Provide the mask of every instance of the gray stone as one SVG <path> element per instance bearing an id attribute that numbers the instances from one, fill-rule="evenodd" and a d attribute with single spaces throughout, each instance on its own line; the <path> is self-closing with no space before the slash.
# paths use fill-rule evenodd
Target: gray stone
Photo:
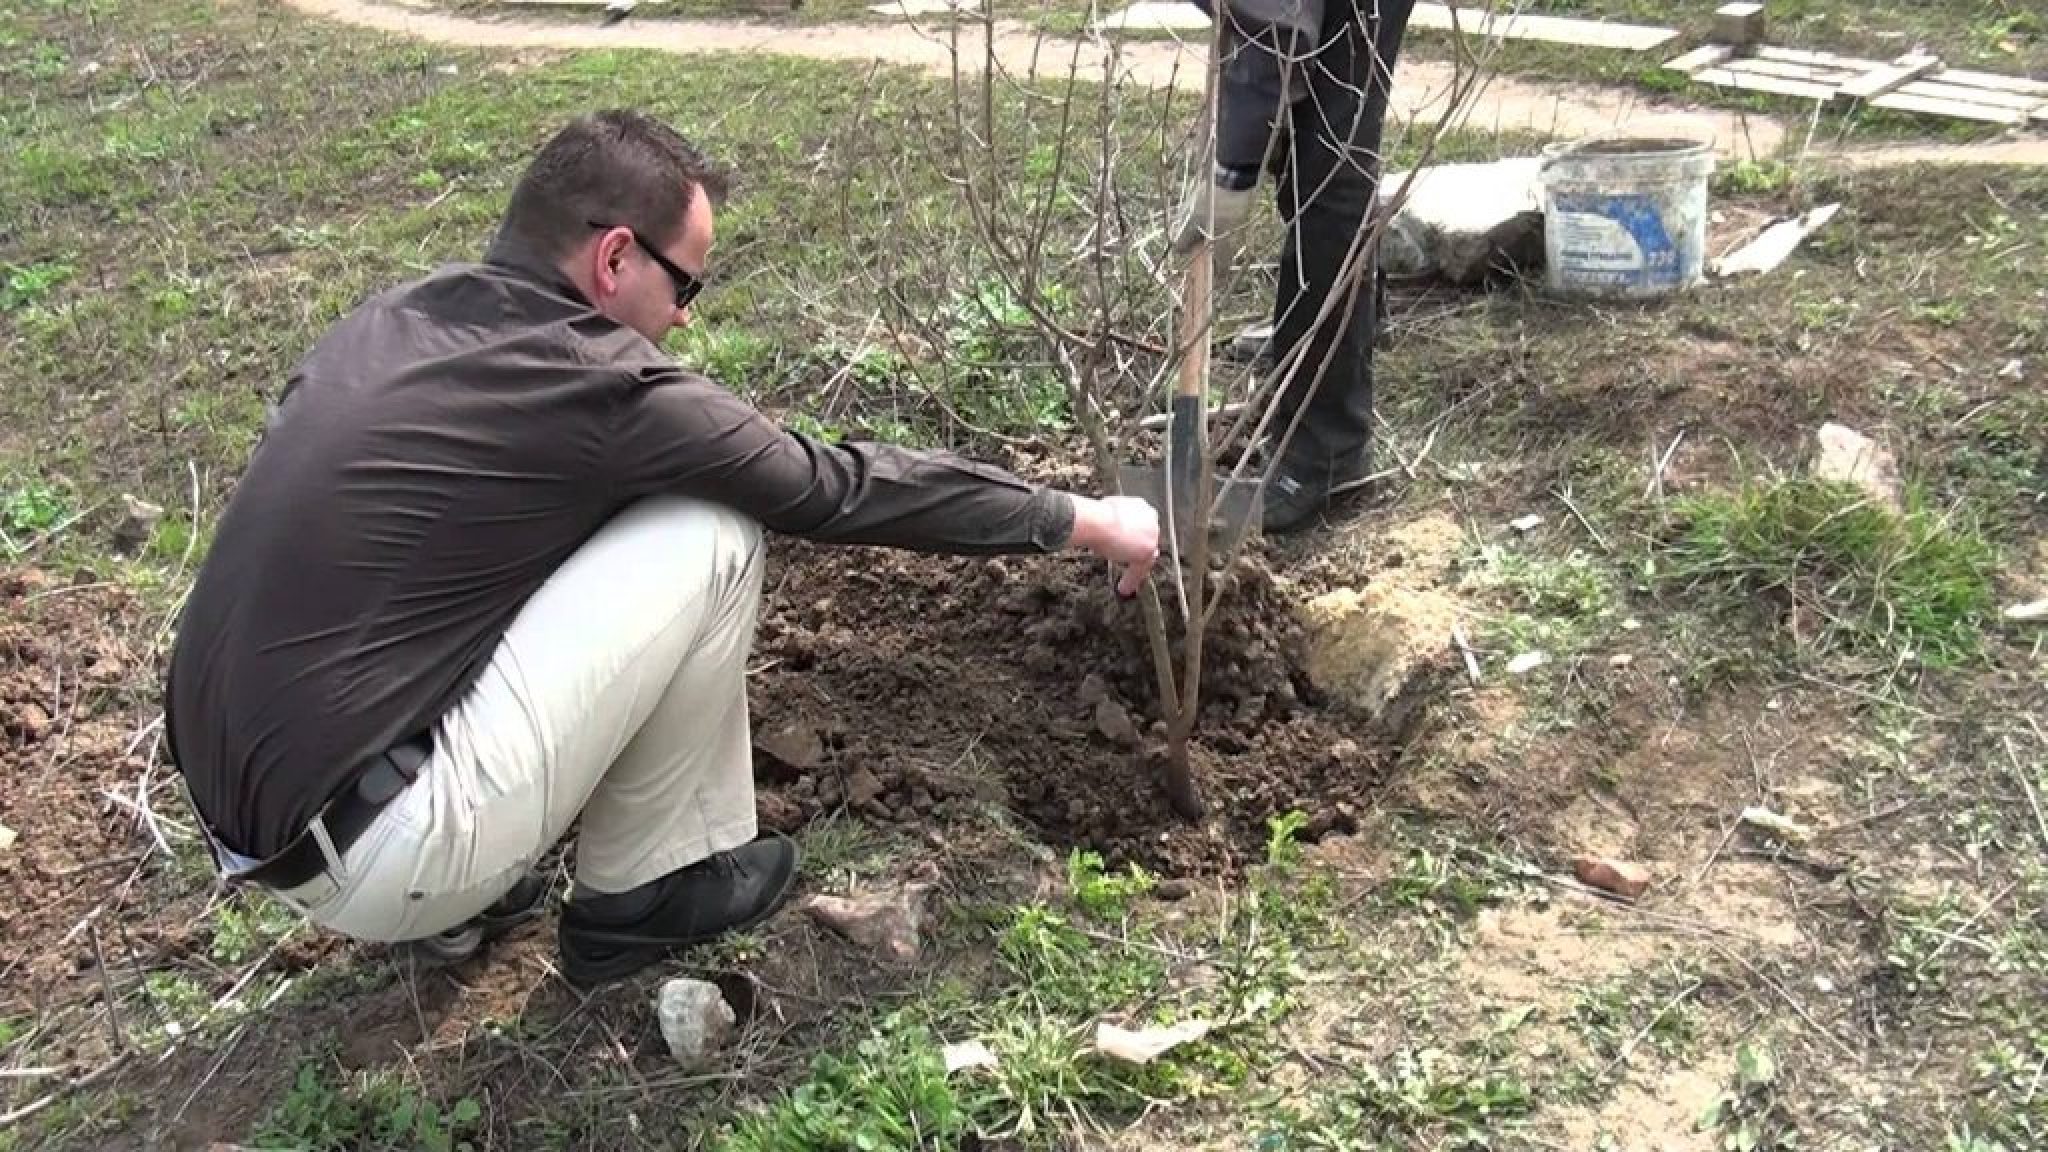
<path id="1" fill-rule="evenodd" d="M 1479 280 L 1496 267 L 1523 271 L 1541 266 L 1543 258 L 1543 217 L 1538 186 L 1539 158 L 1529 157 L 1486 163 L 1436 165 L 1416 172 L 1406 198 L 1389 223 L 1381 243 L 1381 263 L 1389 274 L 1400 276 L 1437 276 L 1454 283 L 1469 284 Z M 1390 207 L 1409 177 L 1403 172 L 1385 176 L 1379 192 L 1381 207 Z"/>
<path id="2" fill-rule="evenodd" d="M 123 507 L 122 517 L 117 523 L 112 533 L 114 550 L 121 553 L 133 553 L 141 551 L 153 538 L 164 513 L 163 508 L 125 493 L 121 498 Z"/>
<path id="3" fill-rule="evenodd" d="M 1104 697 L 1096 703 L 1094 717 L 1097 731 L 1112 743 L 1125 747 L 1136 747 L 1140 742 L 1140 735 L 1127 709 L 1113 698 Z"/>
<path id="4" fill-rule="evenodd" d="M 1085 706 L 1094 707 L 1108 696 L 1108 686 L 1099 674 L 1091 672 L 1084 677 L 1079 692 L 1080 702 Z"/>
<path id="5" fill-rule="evenodd" d="M 688 978 L 675 978 L 662 985 L 657 1001 L 657 1009 L 662 1033 L 674 1058 L 687 1069 L 701 1066 L 709 1056 L 730 1041 L 736 1032 L 737 1016 L 716 985 Z"/>

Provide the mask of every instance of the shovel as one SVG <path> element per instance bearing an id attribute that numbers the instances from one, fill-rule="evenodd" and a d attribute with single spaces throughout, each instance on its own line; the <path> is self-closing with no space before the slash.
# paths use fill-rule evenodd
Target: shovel
<path id="1" fill-rule="evenodd" d="M 1141 497 L 1156 507 L 1170 526 L 1184 565 L 1192 545 L 1201 498 L 1202 472 L 1209 445 L 1205 389 L 1209 356 L 1207 333 L 1213 272 L 1209 240 L 1203 239 L 1192 253 L 1186 277 L 1179 341 L 1188 351 L 1179 366 L 1171 399 L 1164 465 L 1157 467 L 1125 465 L 1118 470 L 1122 492 Z M 1254 478 L 1231 479 L 1218 470 L 1210 477 L 1216 493 L 1207 527 L 1211 534 L 1211 555 L 1258 532 L 1263 512 L 1263 485 Z"/>

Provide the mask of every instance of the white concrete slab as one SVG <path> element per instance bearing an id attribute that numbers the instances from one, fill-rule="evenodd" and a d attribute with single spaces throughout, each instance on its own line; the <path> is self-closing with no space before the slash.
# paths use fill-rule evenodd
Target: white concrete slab
<path id="1" fill-rule="evenodd" d="M 1138 0 L 1125 8 L 1104 16 L 1096 26 L 1103 30 L 1169 30 L 1198 31 L 1210 28 L 1210 18 L 1190 0 Z"/>
<path id="2" fill-rule="evenodd" d="M 1491 15 L 1474 11 L 1456 12 L 1456 27 L 1462 32 L 1487 37 L 1536 40 L 1592 47 L 1648 52 L 1678 37 L 1677 29 L 1619 23 L 1524 14 Z M 1454 27 L 1452 6 L 1435 3 L 1417 3 L 1410 18 L 1410 27 L 1447 31 Z"/>
<path id="3" fill-rule="evenodd" d="M 892 2 L 870 5 L 868 11 L 881 15 L 898 18 L 909 18 L 973 10 L 978 11 L 978 7 L 973 7 L 965 0 L 892 0 Z"/>

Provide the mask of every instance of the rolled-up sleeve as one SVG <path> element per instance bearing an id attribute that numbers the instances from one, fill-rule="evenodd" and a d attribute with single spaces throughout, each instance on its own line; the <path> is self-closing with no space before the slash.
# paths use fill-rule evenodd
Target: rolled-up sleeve
<path id="1" fill-rule="evenodd" d="M 994 466 L 949 454 L 875 442 L 834 444 L 782 428 L 729 390 L 679 367 L 657 365 L 638 368 L 619 406 L 607 465 L 621 497 L 634 498 L 657 493 L 687 494 L 725 505 L 756 519 L 771 531 L 820 542 L 887 546 L 916 551 L 958 554 L 1044 553 L 1063 548 L 1072 533 L 1073 507 L 1068 496 Z"/>

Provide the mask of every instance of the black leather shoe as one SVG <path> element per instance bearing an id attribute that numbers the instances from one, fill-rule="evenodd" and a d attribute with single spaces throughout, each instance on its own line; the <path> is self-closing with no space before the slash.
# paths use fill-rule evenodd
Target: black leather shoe
<path id="1" fill-rule="evenodd" d="M 650 908 L 631 919 L 610 919 L 571 899 L 560 921 L 559 940 L 564 976 L 573 984 L 585 988 L 624 978 L 678 951 L 759 925 L 784 904 L 793 890 L 801 857 L 794 841 L 772 831 L 741 847 L 712 856 L 653 882 L 660 887 Z"/>
<path id="2" fill-rule="evenodd" d="M 459 963 L 470 958 L 486 943 L 502 937 L 520 924 L 535 918 L 543 913 L 548 892 L 547 882 L 538 872 L 528 872 L 506 894 L 476 917 L 456 927 L 430 937 L 406 942 L 404 947 L 422 967 L 437 967 Z"/>
<path id="3" fill-rule="evenodd" d="M 1263 532 L 1279 535 L 1297 531 L 1314 523 L 1331 504 L 1333 491 L 1351 492 L 1368 476 L 1369 456 L 1361 452 L 1334 462 L 1319 464 L 1291 461 L 1285 462 L 1272 478 L 1264 494 L 1261 524 Z"/>

